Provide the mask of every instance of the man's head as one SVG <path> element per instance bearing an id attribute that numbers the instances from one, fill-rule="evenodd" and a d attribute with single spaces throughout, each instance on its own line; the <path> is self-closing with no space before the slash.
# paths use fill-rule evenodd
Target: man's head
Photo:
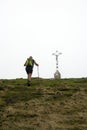
<path id="1" fill-rule="evenodd" d="M 30 55 L 29 59 L 33 59 L 32 55 L 31 57 Z"/>

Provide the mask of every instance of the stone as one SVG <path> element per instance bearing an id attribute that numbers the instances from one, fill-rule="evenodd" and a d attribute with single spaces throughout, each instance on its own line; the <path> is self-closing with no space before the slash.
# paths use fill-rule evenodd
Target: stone
<path id="1" fill-rule="evenodd" d="M 60 79 L 61 77 L 61 75 L 59 71 L 57 69 L 56 72 L 54 74 L 54 78 L 56 79 Z"/>

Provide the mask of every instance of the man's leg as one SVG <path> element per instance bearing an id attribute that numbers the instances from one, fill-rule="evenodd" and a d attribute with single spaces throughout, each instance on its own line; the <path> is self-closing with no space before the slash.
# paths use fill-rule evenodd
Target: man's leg
<path id="1" fill-rule="evenodd" d="M 31 81 L 31 78 L 32 74 L 30 72 L 28 75 L 28 80 Z"/>
<path id="2" fill-rule="evenodd" d="M 30 72 L 28 75 L 28 86 L 30 86 L 31 78 L 32 74 Z"/>

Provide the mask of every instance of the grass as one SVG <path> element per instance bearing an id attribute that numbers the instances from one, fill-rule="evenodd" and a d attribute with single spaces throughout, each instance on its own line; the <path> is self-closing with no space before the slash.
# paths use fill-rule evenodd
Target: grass
<path id="1" fill-rule="evenodd" d="M 58 80 L 52 79 L 41 79 L 33 78 L 32 81 L 31 85 L 29 88 L 26 84 L 26 79 L 22 79 L 0 80 L 0 130 L 50 130 L 86 130 L 87 128 L 87 78 L 75 79 L 62 79 Z"/>

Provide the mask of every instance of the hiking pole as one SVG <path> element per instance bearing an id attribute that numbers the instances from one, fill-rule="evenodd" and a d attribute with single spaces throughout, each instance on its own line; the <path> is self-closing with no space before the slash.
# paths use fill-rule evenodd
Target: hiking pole
<path id="1" fill-rule="evenodd" d="M 38 78 L 39 80 L 39 66 L 37 66 L 37 70 Z"/>
<path id="2" fill-rule="evenodd" d="M 39 66 L 37 66 L 37 70 L 38 78 L 38 83 L 40 87 L 40 82 L 39 71 Z"/>

